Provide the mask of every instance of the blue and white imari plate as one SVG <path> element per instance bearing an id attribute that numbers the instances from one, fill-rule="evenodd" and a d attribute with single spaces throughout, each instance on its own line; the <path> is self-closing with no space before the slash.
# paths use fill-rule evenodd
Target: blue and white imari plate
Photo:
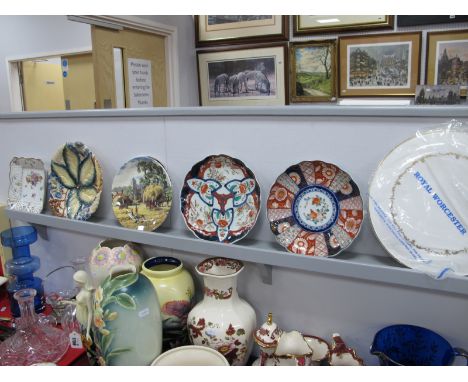
<path id="1" fill-rule="evenodd" d="M 58 149 L 51 161 L 51 169 L 48 180 L 48 188 L 49 196 L 48 203 L 52 213 L 56 216 L 79 220 L 88 220 L 98 207 L 103 186 L 103 181 L 101 168 L 99 163 L 92 152 L 81 142 L 67 143 Z"/>
<path id="2" fill-rule="evenodd" d="M 278 242 L 289 251 L 296 254 L 312 256 L 333 256 L 349 246 L 359 233 L 363 218 L 363 207 L 359 189 L 349 175 L 335 165 L 320 161 L 305 161 L 290 167 L 278 177 L 271 189 L 267 203 L 267 213 L 270 227 Z"/>
<path id="3" fill-rule="evenodd" d="M 233 243 L 245 237 L 255 224 L 260 210 L 260 188 L 252 171 L 240 160 L 224 155 L 212 155 L 195 164 L 186 176 L 181 192 L 181 212 L 187 227 L 198 237 L 205 240 L 227 243 Z"/>
<path id="4" fill-rule="evenodd" d="M 448 129 L 431 130 L 421 133 L 402 143 L 389 153 L 379 165 L 370 184 L 369 193 L 369 211 L 372 224 L 377 237 L 388 252 L 402 264 L 421 271 L 437 278 L 442 278 L 451 274 L 468 276 L 468 132 L 453 128 Z"/>

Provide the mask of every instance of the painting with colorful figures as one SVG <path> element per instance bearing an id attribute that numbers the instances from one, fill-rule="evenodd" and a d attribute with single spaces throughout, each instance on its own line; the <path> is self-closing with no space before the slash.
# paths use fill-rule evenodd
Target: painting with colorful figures
<path id="1" fill-rule="evenodd" d="M 255 224 L 259 213 L 260 205 L 260 188 L 253 173 L 240 160 L 224 155 L 212 155 L 194 165 L 187 175 L 181 193 L 181 211 L 187 226 L 197 237 L 206 240 L 227 243 L 232 243 L 241 239 L 248 233 Z"/>
<path id="2" fill-rule="evenodd" d="M 48 179 L 49 195 L 49 205 L 52 212 L 56 216 L 79 220 L 88 220 L 98 207 L 103 185 L 102 171 L 99 163 L 93 153 L 81 142 L 67 143 L 58 149 L 51 162 L 51 171 Z"/>
<path id="3" fill-rule="evenodd" d="M 132 159 L 123 165 L 115 177 L 112 184 L 112 207 L 114 214 L 121 225 L 128 228 L 149 231 L 154 231 L 164 222 L 168 215 L 172 205 L 172 185 L 168 174 L 163 165 L 158 161 L 151 157 L 138 157 Z"/>
<path id="4" fill-rule="evenodd" d="M 267 213 L 270 227 L 278 242 L 290 252 L 303 255 L 316 256 L 333 256 L 349 246 L 359 232 L 363 218 L 363 206 L 359 189 L 349 175 L 335 165 L 320 161 L 305 161 L 290 167 L 278 177 L 271 189 L 267 202 Z"/>

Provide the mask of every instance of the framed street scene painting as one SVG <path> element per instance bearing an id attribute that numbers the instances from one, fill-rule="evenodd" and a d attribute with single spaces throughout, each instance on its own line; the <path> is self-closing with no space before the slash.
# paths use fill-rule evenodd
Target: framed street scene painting
<path id="1" fill-rule="evenodd" d="M 321 33 L 325 33 L 347 31 L 355 31 L 373 29 L 392 29 L 394 24 L 394 16 L 388 15 L 311 15 L 293 15 L 293 35 L 307 35 Z"/>
<path id="2" fill-rule="evenodd" d="M 276 41 L 287 41 L 289 37 L 289 16 L 273 15 L 199 15 L 194 17 L 196 40 L 196 46 L 201 47 L 217 45 L 228 45 L 244 43 L 269 42 Z"/>
<path id="3" fill-rule="evenodd" d="M 336 72 L 336 40 L 323 40 L 295 43 L 290 43 L 290 102 L 294 103 L 307 102 L 324 102 L 336 100 L 337 85 Z"/>
<path id="4" fill-rule="evenodd" d="M 460 86 L 456 85 L 419 85 L 416 87 L 415 104 L 426 105 L 447 105 L 460 104 Z"/>
<path id="5" fill-rule="evenodd" d="M 371 96 L 414 96 L 416 86 L 419 82 L 420 66 L 421 32 L 407 33 L 343 37 L 339 39 L 339 47 L 340 69 L 339 73 L 340 89 L 340 97 Z"/>
<path id="6" fill-rule="evenodd" d="M 426 67 L 426 84 L 431 85 L 459 85 L 462 97 L 467 94 L 468 78 L 468 30 L 461 31 L 437 32 L 430 32 L 427 34 Z"/>
<path id="7" fill-rule="evenodd" d="M 285 105 L 287 92 L 286 86 L 287 48 L 285 44 L 260 48 L 233 48 L 228 50 L 206 51 L 198 53 L 199 86 L 201 106 L 221 106 L 234 105 L 238 106 Z"/>

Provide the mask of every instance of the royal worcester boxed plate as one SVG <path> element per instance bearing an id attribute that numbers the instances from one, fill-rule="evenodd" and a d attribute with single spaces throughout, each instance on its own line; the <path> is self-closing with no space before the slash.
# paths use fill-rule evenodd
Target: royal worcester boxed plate
<path id="1" fill-rule="evenodd" d="M 349 246 L 359 233 L 363 218 L 363 205 L 358 186 L 348 174 L 335 165 L 321 161 L 305 161 L 289 167 L 286 171 L 279 176 L 271 188 L 267 203 L 267 214 L 271 229 L 277 241 L 290 252 L 302 255 L 315 256 L 333 256 Z"/>
<path id="2" fill-rule="evenodd" d="M 468 133 L 460 129 L 440 128 L 419 133 L 394 148 L 380 163 L 370 183 L 369 194 L 369 211 L 372 224 L 377 237 L 388 252 L 402 264 L 441 279 L 448 274 L 468 275 L 468 155 Z"/>

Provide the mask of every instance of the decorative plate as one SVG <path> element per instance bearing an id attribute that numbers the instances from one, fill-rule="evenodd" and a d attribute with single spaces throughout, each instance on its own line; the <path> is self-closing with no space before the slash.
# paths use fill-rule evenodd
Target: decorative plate
<path id="1" fill-rule="evenodd" d="M 197 237 L 206 240 L 227 243 L 233 243 L 245 237 L 255 224 L 260 210 L 260 188 L 252 171 L 239 160 L 225 155 L 212 155 L 194 165 L 185 178 L 183 187 L 181 191 L 181 211 L 187 226 Z"/>
<path id="2" fill-rule="evenodd" d="M 289 251 L 297 254 L 313 256 L 333 256 L 348 247 L 358 234 L 363 220 L 363 206 L 359 189 L 349 175 L 335 165 L 320 161 L 304 161 L 290 167 L 278 177 L 271 189 L 267 202 L 267 214 L 271 229 L 279 243 Z"/>
<path id="3" fill-rule="evenodd" d="M 162 164 L 154 158 L 148 156 L 134 158 L 124 164 L 114 178 L 112 185 L 112 207 L 114 214 L 121 225 L 128 228 L 149 231 L 154 231 L 165 221 L 170 211 L 172 203 L 172 185 L 168 173 Z"/>
<path id="4" fill-rule="evenodd" d="M 8 199 L 7 203 L 9 208 L 32 213 L 41 213 L 44 206 L 46 187 L 46 172 L 44 164 L 41 160 L 32 158 L 22 158 L 14 157 L 10 163 L 10 182 L 8 194 Z"/>
<path id="5" fill-rule="evenodd" d="M 450 273 L 461 275 L 468 275 L 468 212 L 467 208 L 468 194 L 468 133 L 458 130 L 429 130 L 403 142 L 388 154 L 379 165 L 370 184 L 369 193 L 369 209 L 372 225 L 377 237 L 388 252 L 401 263 L 411 268 L 417 269 L 434 277 L 441 278 Z"/>
<path id="6" fill-rule="evenodd" d="M 102 171 L 99 163 L 92 152 L 81 142 L 67 143 L 58 149 L 51 162 L 51 171 L 49 175 L 49 206 L 53 214 L 56 216 L 79 220 L 88 220 L 98 207 L 103 186 Z"/>

